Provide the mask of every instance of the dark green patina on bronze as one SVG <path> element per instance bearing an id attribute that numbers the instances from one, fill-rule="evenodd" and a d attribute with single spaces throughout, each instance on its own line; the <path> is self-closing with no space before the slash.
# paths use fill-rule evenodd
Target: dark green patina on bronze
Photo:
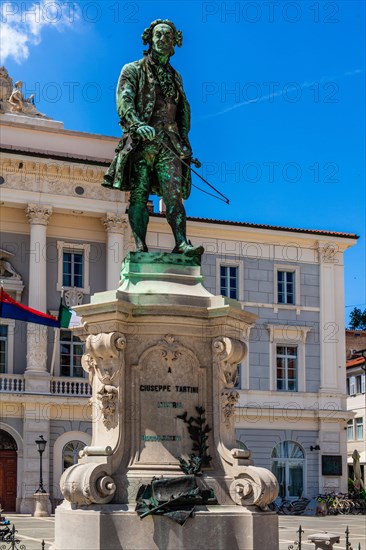
<path id="1" fill-rule="evenodd" d="M 149 45 L 143 59 L 128 64 L 123 67 L 117 87 L 117 108 L 123 135 L 116 150 L 116 154 L 106 174 L 102 185 L 106 187 L 130 192 L 129 220 L 138 251 L 147 253 L 146 236 L 149 218 L 147 203 L 150 194 L 155 194 L 162 197 L 166 206 L 166 214 L 167 220 L 172 229 L 175 240 L 174 252 L 191 256 L 201 256 L 204 250 L 202 246 L 193 246 L 188 240 L 186 234 L 186 216 L 183 200 L 189 197 L 191 188 L 191 177 L 189 166 L 192 160 L 192 152 L 188 136 L 190 129 L 190 107 L 184 92 L 181 76 L 169 63 L 170 58 L 174 53 L 174 47 L 182 45 L 182 32 L 177 30 L 174 24 L 168 20 L 155 20 L 142 34 L 143 43 Z"/>
<path id="2" fill-rule="evenodd" d="M 181 470 L 188 475 L 171 478 L 153 478 L 151 484 L 140 486 L 136 499 L 136 510 L 141 519 L 149 515 L 166 515 L 181 525 L 185 523 L 188 518 L 193 516 L 195 505 L 214 505 L 218 504 L 214 491 L 206 483 L 202 475 L 202 466 L 208 466 L 213 458 L 207 453 L 208 449 L 207 441 L 208 434 L 211 430 L 206 422 L 204 407 L 196 407 L 197 417 L 189 417 L 187 412 L 176 416 L 187 424 L 188 432 L 193 443 L 192 450 L 188 462 L 180 456 L 179 460 Z"/>
<path id="3" fill-rule="evenodd" d="M 208 466 L 212 459 L 212 457 L 207 454 L 208 448 L 207 442 L 208 438 L 208 434 L 211 430 L 207 423 L 204 415 L 205 411 L 204 407 L 195 407 L 198 414 L 197 418 L 190 416 L 187 420 L 188 413 L 186 411 L 181 415 L 177 415 L 178 418 L 184 421 L 187 425 L 188 432 L 193 443 L 192 450 L 193 452 L 190 454 L 188 463 L 183 457 L 179 457 L 180 467 L 185 474 L 201 474 L 201 470 L 202 466 Z"/>
<path id="4" fill-rule="evenodd" d="M 142 485 L 139 489 L 136 499 L 136 511 L 141 519 L 149 515 L 166 515 L 181 525 L 185 523 L 188 518 L 193 516 L 195 506 L 212 505 L 218 504 L 214 492 L 205 482 L 202 478 L 198 478 L 194 475 L 187 475 L 171 478 L 154 478 L 151 484 L 147 485 Z"/>

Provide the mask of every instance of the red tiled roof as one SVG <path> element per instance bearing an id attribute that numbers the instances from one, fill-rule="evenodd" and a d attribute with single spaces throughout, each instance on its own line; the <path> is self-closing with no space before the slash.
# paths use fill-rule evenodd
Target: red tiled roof
<path id="1" fill-rule="evenodd" d="M 192 221 L 207 223 L 218 224 L 242 227 L 257 228 L 271 230 L 297 232 L 299 233 L 314 234 L 326 236 L 331 236 L 344 238 L 357 239 L 360 237 L 357 234 L 351 233 L 336 232 L 323 230 L 313 229 L 292 228 L 290 227 L 268 225 L 266 224 L 258 224 L 246 222 L 242 222 L 223 220 L 207 218 L 195 217 L 187 216 L 187 220 Z M 152 216 L 157 217 L 164 217 L 165 219 L 165 214 L 153 213 Z"/>
<path id="2" fill-rule="evenodd" d="M 357 357 L 357 358 L 347 361 L 346 366 L 347 368 L 351 367 L 360 366 L 365 362 L 365 358 L 363 357 Z"/>

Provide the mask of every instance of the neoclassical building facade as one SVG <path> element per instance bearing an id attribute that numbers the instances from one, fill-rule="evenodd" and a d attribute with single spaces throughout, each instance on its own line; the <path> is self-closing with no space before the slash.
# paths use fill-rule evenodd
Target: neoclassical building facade
<path id="1" fill-rule="evenodd" d="M 206 288 L 214 294 L 223 294 L 240 301 L 242 307 L 258 316 L 257 324 L 240 337 L 246 341 L 249 352 L 244 363 L 238 366 L 238 391 L 240 396 L 236 410 L 237 441 L 250 450 L 257 465 L 272 469 L 280 482 L 280 494 L 291 498 L 301 494 L 311 497 L 327 490 L 347 490 L 346 424 L 350 417 L 346 405 L 344 317 L 344 252 L 356 243 L 356 234 L 289 228 L 198 218 L 188 218 L 188 235 L 193 243 L 202 243 L 205 248 L 202 265 Z M 134 247 L 126 215 L 128 198 L 124 193 L 104 188 L 100 185 L 117 143 L 117 138 L 66 130 L 62 123 L 40 117 L 8 112 L 2 114 L 1 201 L 1 278 L 5 291 L 20 302 L 40 311 L 57 314 L 62 290 L 67 304 L 73 306 L 88 302 L 94 293 L 117 288 L 122 259 Z M 0 322 L 0 413 L 0 500 L 6 511 L 33 512 L 33 494 L 39 483 L 39 457 L 35 441 L 41 434 L 48 442 L 43 456 L 44 482 L 54 506 L 61 497 L 58 484 L 62 471 L 77 460 L 79 450 L 91 441 L 90 387 L 81 367 L 83 344 L 70 330 L 51 329 L 2 318 Z M 148 236 L 149 250 L 171 251 L 174 246 L 172 235 L 163 213 L 151 213 Z"/>

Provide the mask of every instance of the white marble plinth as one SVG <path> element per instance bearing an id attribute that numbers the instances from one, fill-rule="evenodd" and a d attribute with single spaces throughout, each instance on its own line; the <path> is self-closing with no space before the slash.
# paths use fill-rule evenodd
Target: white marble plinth
<path id="1" fill-rule="evenodd" d="M 82 364 L 92 385 L 93 436 L 91 444 L 82 451 L 78 463 L 65 470 L 60 482 L 65 501 L 56 511 L 55 550 L 83 549 L 94 550 L 204 550 L 278 550 L 278 517 L 267 509 L 278 493 L 278 484 L 272 472 L 254 465 L 249 452 L 237 448 L 234 421 L 238 393 L 235 389 L 238 365 L 246 356 L 249 331 L 257 317 L 243 310 L 239 302 L 210 294 L 204 287 L 199 258 L 187 258 L 177 254 L 130 253 L 123 262 L 120 288 L 94 295 L 90 304 L 77 307 L 84 323 L 74 332 L 86 341 Z M 155 478 L 163 477 L 170 490 L 169 478 L 184 477 L 182 470 L 191 474 L 196 473 L 190 461 L 202 461 L 200 481 L 214 493 L 209 505 L 203 507 L 198 499 L 195 515 L 182 526 L 165 516 L 147 516 L 142 521 L 135 510 L 137 494 Z"/>
<path id="2" fill-rule="evenodd" d="M 165 516 L 149 516 L 141 520 L 134 510 L 134 506 L 122 505 L 107 505 L 85 509 L 73 510 L 65 503 L 56 509 L 56 525 L 54 550 L 68 550 L 73 547 L 82 550 L 225 550 L 278 550 L 278 518 L 275 513 L 263 512 L 254 507 L 242 508 L 235 506 L 218 506 L 196 507 L 195 517 L 189 518 L 183 527 Z"/>

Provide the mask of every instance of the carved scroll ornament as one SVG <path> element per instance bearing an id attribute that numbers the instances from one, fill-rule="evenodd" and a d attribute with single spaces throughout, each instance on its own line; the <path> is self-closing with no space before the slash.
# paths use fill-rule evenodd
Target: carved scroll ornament
<path id="1" fill-rule="evenodd" d="M 86 352 L 83 356 L 82 361 L 82 365 L 85 371 L 89 372 L 89 381 L 92 386 L 96 376 L 96 383 L 93 391 L 100 409 L 104 426 L 108 429 L 117 426 L 117 415 L 116 417 L 119 390 L 117 381 L 123 365 L 123 351 L 126 345 L 126 338 L 120 333 L 115 332 L 111 333 L 101 333 L 97 335 L 89 335 L 86 341 Z"/>
<path id="2" fill-rule="evenodd" d="M 218 337 L 213 342 L 213 350 L 217 365 L 219 378 L 225 388 L 232 388 L 236 385 L 238 376 L 237 373 L 237 365 L 245 358 L 247 351 L 247 347 L 245 343 L 238 340 L 235 340 L 228 337 Z"/>
<path id="3" fill-rule="evenodd" d="M 83 506 L 93 504 L 105 504 L 111 501 L 116 490 L 116 485 L 106 470 L 106 464 L 87 463 L 83 464 L 77 464 L 66 469 L 61 477 L 60 484 L 61 490 L 66 500 L 77 506 Z"/>

